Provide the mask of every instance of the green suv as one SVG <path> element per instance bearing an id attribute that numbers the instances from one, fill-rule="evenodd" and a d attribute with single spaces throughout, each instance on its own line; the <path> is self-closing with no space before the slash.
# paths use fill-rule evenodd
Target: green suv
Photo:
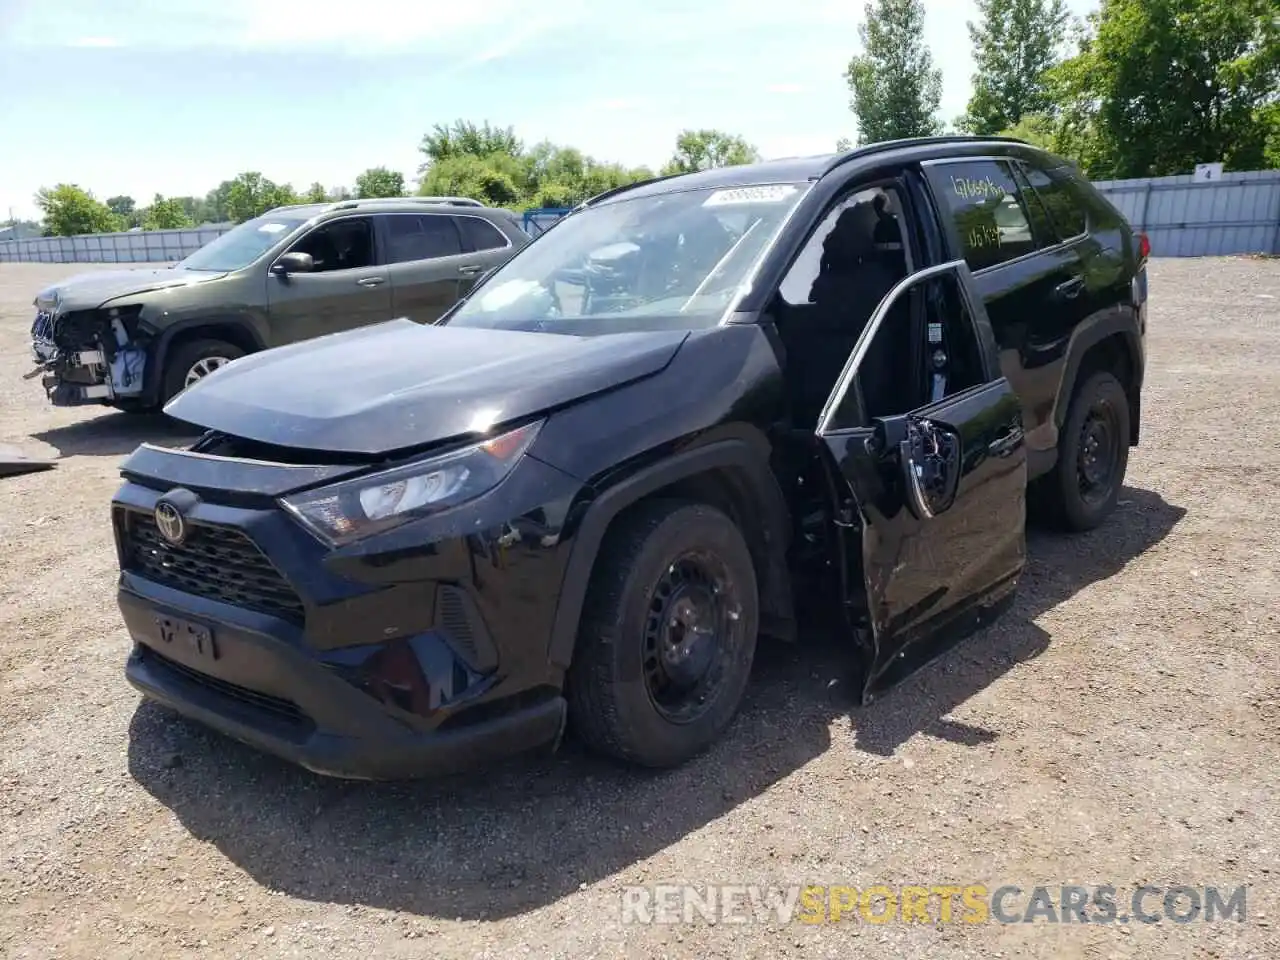
<path id="1" fill-rule="evenodd" d="M 79 274 L 40 292 L 35 299 L 37 315 L 31 331 L 35 371 L 53 405 L 103 404 L 130 411 L 153 411 L 203 376 L 244 354 L 396 318 L 431 324 L 471 289 L 477 280 L 530 241 L 516 214 L 464 198 L 422 197 L 360 200 L 280 207 L 240 225 L 170 267 Z"/>

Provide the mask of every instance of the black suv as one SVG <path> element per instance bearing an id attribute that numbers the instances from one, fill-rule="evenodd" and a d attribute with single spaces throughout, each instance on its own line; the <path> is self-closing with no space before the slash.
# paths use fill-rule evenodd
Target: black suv
<path id="1" fill-rule="evenodd" d="M 596 196 L 507 261 L 434 327 L 400 320 L 249 356 L 210 375 L 166 408 L 208 432 L 187 451 L 142 446 L 126 461 L 113 512 L 121 567 L 118 602 L 135 643 L 126 675 L 144 694 L 227 734 L 326 774 L 367 779 L 434 773 L 558 740 L 567 721 L 593 747 L 644 766 L 676 765 L 715 742 L 740 706 L 759 634 L 794 640 L 801 612 L 845 630 L 865 701 L 1007 604 L 1024 567 L 1027 495 L 1068 530 L 1094 528 L 1113 510 L 1138 429 L 1144 358 L 1147 241 L 1067 163 L 1022 143 L 1003 139 L 939 138 L 881 144 L 833 157 L 786 160 L 649 181 Z"/>

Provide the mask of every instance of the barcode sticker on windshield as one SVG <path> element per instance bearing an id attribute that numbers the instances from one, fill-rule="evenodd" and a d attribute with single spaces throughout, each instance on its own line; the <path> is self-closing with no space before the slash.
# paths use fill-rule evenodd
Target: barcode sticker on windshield
<path id="1" fill-rule="evenodd" d="M 261 225 L 258 229 L 261 232 L 272 234 L 278 233 L 286 229 L 286 224 L 280 223 L 269 223 Z"/>
<path id="2" fill-rule="evenodd" d="M 720 190 L 713 193 L 703 203 L 703 207 L 721 206 L 737 204 L 782 202 L 797 191 L 793 185 L 777 185 L 751 186 Z"/>

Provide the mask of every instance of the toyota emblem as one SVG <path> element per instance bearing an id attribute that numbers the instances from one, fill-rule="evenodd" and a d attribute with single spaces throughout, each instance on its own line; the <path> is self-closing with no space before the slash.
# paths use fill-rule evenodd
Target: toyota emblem
<path id="1" fill-rule="evenodd" d="M 161 501 L 155 506 L 154 517 L 158 530 L 165 540 L 176 545 L 181 543 L 185 538 L 187 532 L 185 519 L 180 511 L 173 504 L 166 501 Z"/>

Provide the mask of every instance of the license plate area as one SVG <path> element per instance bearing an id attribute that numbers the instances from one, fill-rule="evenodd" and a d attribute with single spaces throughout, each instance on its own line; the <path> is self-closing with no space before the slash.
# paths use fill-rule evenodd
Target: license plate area
<path id="1" fill-rule="evenodd" d="M 157 614 L 154 618 L 161 650 L 173 651 L 174 658 L 184 661 L 198 661 L 212 662 L 218 660 L 220 654 L 212 631 L 209 627 L 177 617 Z"/>

